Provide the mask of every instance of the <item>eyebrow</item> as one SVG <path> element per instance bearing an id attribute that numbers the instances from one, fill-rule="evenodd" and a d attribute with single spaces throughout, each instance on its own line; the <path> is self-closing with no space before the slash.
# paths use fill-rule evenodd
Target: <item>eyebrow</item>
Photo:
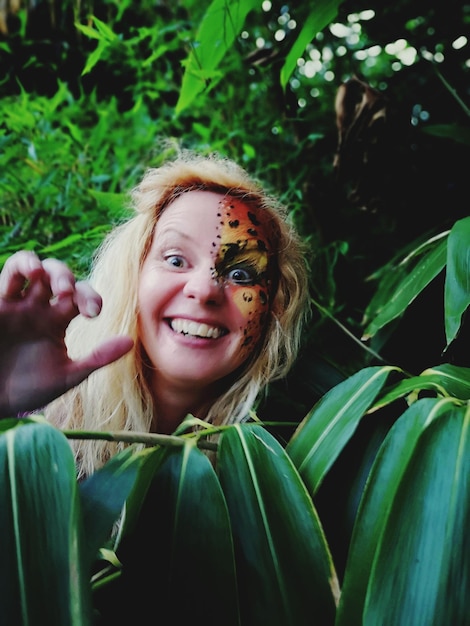
<path id="1" fill-rule="evenodd" d="M 162 231 L 154 233 L 154 240 L 159 242 L 163 240 L 163 243 L 167 239 L 174 237 L 178 237 L 187 240 L 194 240 L 191 233 L 187 233 L 175 228 L 171 226 L 167 228 L 163 227 Z"/>
<path id="2" fill-rule="evenodd" d="M 262 239 L 249 239 L 233 241 L 234 242 L 226 241 L 222 241 L 220 245 L 224 249 L 231 249 L 236 256 L 245 254 L 250 253 L 254 253 L 265 254 L 270 255 L 270 251 L 266 246 L 266 242 Z"/>

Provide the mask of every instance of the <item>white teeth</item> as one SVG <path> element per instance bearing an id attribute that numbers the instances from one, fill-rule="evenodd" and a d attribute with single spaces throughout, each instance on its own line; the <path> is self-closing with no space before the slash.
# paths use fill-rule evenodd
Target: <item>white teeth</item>
<path id="1" fill-rule="evenodd" d="M 171 320 L 171 327 L 174 331 L 188 335 L 215 339 L 222 335 L 223 333 L 222 329 L 217 327 L 212 327 L 205 324 L 179 318 Z"/>

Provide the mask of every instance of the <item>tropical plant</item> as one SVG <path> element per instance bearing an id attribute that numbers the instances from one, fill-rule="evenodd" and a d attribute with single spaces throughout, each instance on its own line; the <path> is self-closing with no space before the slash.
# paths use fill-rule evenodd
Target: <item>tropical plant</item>
<path id="1" fill-rule="evenodd" d="M 403 210 L 405 236 L 388 212 L 359 212 L 335 184 L 324 189 L 319 181 L 328 170 L 323 153 L 336 149 L 326 122 L 335 88 L 325 77 L 335 56 L 338 69 L 345 61 L 339 50 L 345 41 L 324 29 L 348 3 L 324 0 L 312 8 L 306 3 L 290 3 L 301 29 L 291 27 L 287 8 L 271 31 L 283 30 L 285 38 L 279 45 L 251 46 L 270 30 L 253 17 L 262 12 L 257 1 L 207 2 L 188 1 L 174 4 L 171 25 L 164 11 L 151 13 L 154 27 L 146 27 L 147 3 L 107 2 L 86 20 L 72 1 L 55 18 L 73 15 L 71 37 L 64 36 L 61 55 L 45 60 L 29 35 L 34 19 L 20 12 L 18 32 L 0 47 L 10 69 L 23 41 L 32 52 L 17 78 L 11 70 L 1 86 L 2 90 L 0 233 L 3 259 L 19 247 L 33 247 L 42 254 L 59 254 L 79 272 L 86 270 L 91 250 L 107 229 L 125 214 L 125 193 L 147 167 L 164 159 L 158 137 L 182 136 L 186 144 L 239 157 L 254 171 L 262 171 L 275 188 L 286 190 L 293 218 L 315 247 L 312 286 L 315 313 L 302 355 L 288 384 L 274 385 L 249 423 L 216 429 L 207 426 L 192 433 L 190 415 L 174 437 L 134 433 L 63 433 L 39 418 L 2 421 L 0 439 L 2 544 L 0 622 L 17 626 L 93 624 L 94 592 L 111 587 L 123 571 L 117 556 L 121 544 L 135 531 L 150 493 L 157 489 L 157 505 L 167 512 L 168 551 L 160 566 L 173 574 L 166 592 L 156 602 L 177 607 L 182 588 L 215 609 L 222 624 L 373 626 L 470 624 L 467 596 L 470 561 L 466 531 L 469 522 L 468 411 L 470 369 L 451 363 L 452 346 L 460 340 L 470 299 L 469 271 L 470 218 L 455 219 L 455 170 L 443 186 L 449 212 L 441 216 L 426 195 L 426 216 L 416 225 L 408 214 L 410 204 L 393 192 L 393 210 Z M 431 312 L 442 309 L 442 359 L 416 370 L 382 357 L 383 347 L 396 341 L 398 325 L 430 286 L 438 292 Z M 436 9 L 406 22 L 407 37 L 415 44 L 374 56 L 374 27 L 365 35 L 353 66 L 369 81 L 417 86 L 430 79 L 426 64 L 412 75 L 403 54 L 431 48 L 426 36 Z M 79 485 L 67 437 L 103 437 L 147 445 L 143 451 L 131 446 Z M 352 473 L 356 482 L 349 492 L 346 562 L 335 545 L 335 527 L 341 521 L 327 517 L 322 499 L 338 499 L 339 485 L 350 482 Z M 376 430 L 358 473 L 342 462 L 364 424 L 379 424 L 384 413 L 387 427 Z M 465 124 L 435 124 L 424 129 L 432 138 L 469 148 Z M 317 347 L 326 320 L 346 336 L 319 366 Z M 321 203 L 321 220 L 309 204 L 325 195 L 342 207 L 333 237 L 327 219 L 330 201 Z M 346 267 L 346 281 L 362 288 L 348 307 L 337 272 Z M 387 28 L 402 35 L 401 13 L 386 7 Z M 436 143 L 425 143 L 423 153 L 432 146 L 420 183 L 430 180 Z M 305 66 L 323 49 L 322 67 L 311 80 Z M 70 50 L 83 76 L 64 79 L 63 67 L 70 64 Z M 29 91 L 30 64 L 46 79 Z M 414 123 L 422 125 L 425 111 L 413 103 Z M 105 84 L 119 85 L 119 96 L 106 97 Z M 466 116 L 468 112 L 453 89 L 441 80 Z M 148 563 L 155 557 L 150 536 L 145 544 Z M 50 88 L 51 68 L 55 63 L 59 69 Z M 350 35 L 362 19 L 347 22 Z M 352 343 L 360 355 L 345 356 Z M 320 177 L 312 171 L 312 163 L 319 163 Z M 439 343 L 428 330 L 427 342 Z M 390 71 L 401 60 L 401 73 Z"/>
<path id="2" fill-rule="evenodd" d="M 427 369 L 419 376 L 411 376 L 395 366 L 368 366 L 331 389 L 308 413 L 284 448 L 261 422 L 219 428 L 215 468 L 197 446 L 215 446 L 205 440 L 214 434 L 214 428 L 183 434 L 194 420 L 188 416 L 175 437 L 132 433 L 64 433 L 71 437 L 94 436 L 155 443 L 142 452 L 125 449 L 82 485 L 76 486 L 73 459 L 64 434 L 42 421 L 3 422 L 0 452 L 2 468 L 2 537 L 4 544 L 1 577 L 8 592 L 0 606 L 6 623 L 47 624 L 91 624 L 91 568 L 100 545 L 106 568 L 115 571 L 116 558 L 105 538 L 126 500 L 124 534 L 135 525 L 151 482 L 159 486 L 158 504 L 168 517 L 169 563 L 160 558 L 158 566 L 173 574 L 163 599 L 171 604 L 188 581 L 200 592 L 201 566 L 217 572 L 217 614 L 224 624 L 365 624 L 470 624 L 466 584 L 470 563 L 466 534 L 470 512 L 468 506 L 470 369 L 445 364 Z M 365 416 L 396 403 L 402 411 L 379 447 L 364 486 L 356 516 L 346 570 L 341 584 L 314 501 L 315 493 Z M 445 307 L 448 342 L 456 335 L 462 315 L 470 303 L 468 280 L 470 221 L 470 217 L 456 224 L 447 237 L 444 256 L 441 240 L 420 262 L 414 271 L 425 283 L 446 265 Z M 416 296 L 416 283 L 407 276 L 395 288 L 390 302 L 404 302 L 393 309 L 396 316 Z M 105 570 L 98 578 L 102 586 L 111 572 Z M 388 312 L 374 326 L 387 323 L 391 316 Z M 389 300 L 389 285 L 383 288 Z"/>

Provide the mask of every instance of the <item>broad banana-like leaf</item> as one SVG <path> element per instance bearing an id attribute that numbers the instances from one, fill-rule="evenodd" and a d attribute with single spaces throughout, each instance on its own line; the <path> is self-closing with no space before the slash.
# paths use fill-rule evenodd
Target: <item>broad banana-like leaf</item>
<path id="1" fill-rule="evenodd" d="M 416 626 L 447 626 L 451 625 L 468 626 L 470 622 L 469 588 L 470 572 L 470 555 L 468 529 L 470 525 L 470 411 L 467 407 L 457 407 L 431 422 L 418 440 L 396 493 L 374 561 L 363 614 L 363 626 L 394 626 L 398 624 L 412 624 Z"/>
<path id="2" fill-rule="evenodd" d="M 123 508 L 141 479 L 141 475 L 151 454 L 149 450 L 137 452 L 131 448 L 127 448 L 112 458 L 101 468 L 79 485 L 79 489 L 81 497 L 85 537 L 86 557 L 91 567 L 98 554 L 98 550 L 104 546 L 110 539 L 113 526 L 123 512 Z"/>
<path id="3" fill-rule="evenodd" d="M 397 492 L 410 460 L 415 455 L 418 441 L 427 425 L 440 416 L 452 410 L 454 405 L 453 400 L 425 398 L 416 402 L 404 412 L 391 429 L 381 446 L 371 470 L 355 521 L 344 578 L 336 626 L 363 626 L 363 611 L 373 563 L 385 526 L 388 521 L 391 509 L 395 502 Z M 398 578 L 405 573 L 409 556 L 407 552 L 397 551 L 396 545 L 388 544 L 384 549 L 397 553 L 397 560 L 401 560 L 403 567 L 389 572 L 390 578 Z M 414 620 L 396 620 L 395 624 L 415 624 Z M 408 532 L 408 522 L 403 528 L 403 532 Z M 421 498 L 421 494 L 415 493 L 416 497 Z M 410 517 L 409 524 L 415 523 Z M 377 626 L 383 623 L 379 620 Z M 410 511 L 406 508 L 405 514 Z"/>
<path id="4" fill-rule="evenodd" d="M 317 625 L 327 626 L 334 623 L 337 583 L 336 574 L 320 523 L 310 497 L 292 462 L 275 438 L 259 425 L 243 424 L 231 427 L 223 432 L 218 453 L 217 469 L 229 508 L 236 554 L 242 625 L 292 626 Z"/>
<path id="5" fill-rule="evenodd" d="M 313 408 L 303 420 L 286 446 L 286 451 L 294 463 L 312 495 L 315 494 L 327 472 L 351 438 L 364 415 L 373 403 L 392 371 L 400 371 L 393 366 L 375 366 L 363 369 L 330 390 Z"/>
<path id="6" fill-rule="evenodd" d="M 121 624 L 127 616 L 130 623 L 148 624 L 187 623 L 222 624 L 229 626 L 239 626 L 238 597 L 231 530 L 227 507 L 219 481 L 207 456 L 199 450 L 193 440 L 178 448 L 155 450 L 156 472 L 137 520 L 130 535 L 123 537 L 118 555 L 122 558 L 122 572 L 115 589 L 113 582 L 108 586 L 109 600 Z"/>
<path id="7" fill-rule="evenodd" d="M 3 426 L 0 438 L 0 551 L 0 623 L 11 626 L 86 626 L 91 623 L 91 603 L 90 572 L 83 557 L 83 535 L 80 506 L 73 454 L 66 438 L 59 430 L 40 420 L 18 420 L 14 426 L 10 419 Z"/>
<path id="8" fill-rule="evenodd" d="M 375 316 L 368 325 L 365 330 L 362 339 L 367 340 L 374 336 L 378 330 L 403 314 L 406 309 L 429 283 L 439 274 L 446 265 L 447 255 L 447 237 L 437 243 L 419 262 L 413 269 L 406 274 L 403 280 L 396 288 L 391 297 L 387 293 L 387 298 L 382 301 L 382 305 Z"/>
<path id="9" fill-rule="evenodd" d="M 443 364 L 424 370 L 420 375 L 404 379 L 400 381 L 378 400 L 374 406 L 377 408 L 387 405 L 396 400 L 410 395 L 411 394 L 417 395 L 420 391 L 427 390 L 433 391 L 437 394 L 444 396 L 451 396 L 463 400 L 470 400 L 470 368 L 466 368 L 447 364 Z"/>
<path id="10" fill-rule="evenodd" d="M 444 290 L 445 302 L 445 326 L 447 345 L 456 337 L 461 324 L 462 317 L 470 304 L 470 216 L 456 222 L 449 233 L 445 286 Z"/>

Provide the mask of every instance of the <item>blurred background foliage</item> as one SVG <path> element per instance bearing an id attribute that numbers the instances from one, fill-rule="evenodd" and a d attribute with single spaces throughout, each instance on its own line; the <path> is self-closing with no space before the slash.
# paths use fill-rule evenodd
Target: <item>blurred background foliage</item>
<path id="1" fill-rule="evenodd" d="M 268 184 L 287 205 L 310 250 L 312 313 L 301 360 L 289 380 L 278 385 L 289 397 L 289 412 L 300 417 L 316 398 L 342 378 L 368 364 L 390 362 L 416 373 L 443 360 L 442 285 L 438 280 L 424 291 L 401 318 L 367 344 L 361 341 L 366 310 L 383 271 L 428 238 L 448 230 L 456 220 L 469 214 L 467 194 L 469 147 L 470 54 L 467 35 L 470 18 L 470 2 L 400 1 L 387 6 L 373 0 L 310 3 L 303 0 L 227 1 L 218 3 L 228 20 L 250 3 L 241 29 L 217 66 L 203 76 L 205 88 L 186 104 L 181 101 L 184 76 L 191 52 L 197 56 L 199 29 L 211 2 L 196 0 L 89 0 L 35 1 L 5 0 L 0 4 L 0 225 L 1 261 L 17 249 L 28 248 L 66 260 L 80 276 L 86 272 L 92 252 L 106 231 L 126 214 L 127 193 L 148 167 L 158 165 L 171 149 L 171 141 L 206 152 L 218 151 L 235 159 Z M 286 74 L 284 66 L 303 28 L 320 9 L 328 22 L 302 48 L 292 71 Z M 444 359 L 468 366 L 463 340 Z M 213 32 L 214 45 L 224 33 Z M 275 402 L 281 414 L 286 404 Z"/>

